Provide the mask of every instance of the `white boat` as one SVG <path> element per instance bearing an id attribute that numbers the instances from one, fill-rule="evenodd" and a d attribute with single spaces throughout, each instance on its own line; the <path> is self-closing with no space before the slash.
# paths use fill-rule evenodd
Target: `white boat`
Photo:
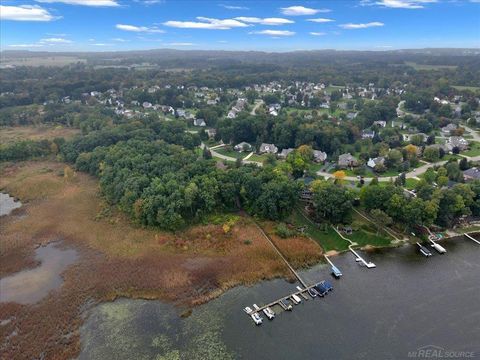
<path id="1" fill-rule="evenodd" d="M 244 308 L 244 311 L 248 314 L 250 314 L 253 310 L 249 307 L 248 306 Z"/>
<path id="2" fill-rule="evenodd" d="M 446 249 L 440 245 L 432 241 L 431 247 L 432 246 L 438 253 L 442 254 L 446 253 Z"/>
<path id="3" fill-rule="evenodd" d="M 300 286 L 296 286 L 296 289 L 300 291 L 301 291 L 305 290 L 300 287 Z"/>
<path id="4" fill-rule="evenodd" d="M 251 313 L 251 317 L 256 325 L 258 325 L 262 324 L 262 320 L 261 316 L 257 313 L 253 313 L 252 315 Z"/>
<path id="5" fill-rule="evenodd" d="M 272 320 L 275 316 L 275 314 L 271 308 L 267 307 L 268 308 L 263 309 L 264 314 L 266 315 L 268 319 Z"/>
<path id="6" fill-rule="evenodd" d="M 293 296 L 292 294 L 292 299 L 296 301 L 297 305 L 299 303 L 301 303 L 301 298 L 298 296 L 294 294 Z"/>
<path id="7" fill-rule="evenodd" d="M 254 309 L 258 311 L 259 309 L 260 311 L 260 308 L 257 304 L 253 304 Z"/>

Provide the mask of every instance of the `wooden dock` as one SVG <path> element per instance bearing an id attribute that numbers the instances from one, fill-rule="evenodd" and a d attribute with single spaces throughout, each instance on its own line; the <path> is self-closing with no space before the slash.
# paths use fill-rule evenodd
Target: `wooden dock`
<path id="1" fill-rule="evenodd" d="M 480 241 L 477 240 L 467 233 L 464 234 L 465 236 L 466 237 L 480 245 Z"/>
<path id="2" fill-rule="evenodd" d="M 270 238 L 256 222 L 255 223 L 255 224 L 267 241 L 271 244 L 273 248 L 284 262 L 293 274 L 303 286 L 303 287 L 307 287 L 306 283 L 304 281 L 300 276 L 290 264 Z"/>
<path id="3" fill-rule="evenodd" d="M 282 300 L 287 300 L 293 296 L 294 295 L 299 295 L 301 296 L 306 300 L 311 298 L 307 296 L 308 292 L 309 289 L 313 288 L 316 284 L 314 284 L 292 293 L 286 296 L 271 302 L 265 305 L 258 307 L 260 308 L 251 312 L 256 312 L 260 313 L 264 308 L 271 307 L 278 304 L 279 305 L 285 310 L 286 310 L 284 306 L 281 303 Z"/>

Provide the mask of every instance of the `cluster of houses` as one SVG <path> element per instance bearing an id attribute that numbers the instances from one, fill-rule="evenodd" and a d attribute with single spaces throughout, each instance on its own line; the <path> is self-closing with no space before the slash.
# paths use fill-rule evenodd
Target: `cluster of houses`
<path id="1" fill-rule="evenodd" d="M 231 108 L 227 115 L 228 118 L 232 119 L 236 118 L 238 113 L 244 110 L 245 107 L 247 103 L 247 100 L 244 98 L 238 98 L 235 105 Z"/>
<path id="2" fill-rule="evenodd" d="M 259 147 L 257 152 L 260 154 L 276 154 L 279 159 L 286 159 L 290 153 L 291 153 L 296 149 L 290 148 L 286 148 L 279 152 L 278 147 L 273 144 L 267 143 L 262 143 Z M 250 144 L 246 142 L 242 142 L 234 146 L 234 151 L 245 152 L 250 152 L 254 150 L 254 147 Z M 313 160 L 318 163 L 322 163 L 326 161 L 327 157 L 327 153 L 317 150 L 313 150 Z"/>

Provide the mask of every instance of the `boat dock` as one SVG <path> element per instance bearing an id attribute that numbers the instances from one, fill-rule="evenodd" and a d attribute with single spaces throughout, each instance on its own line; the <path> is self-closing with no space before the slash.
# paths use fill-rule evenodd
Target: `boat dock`
<path id="1" fill-rule="evenodd" d="M 467 233 L 464 234 L 465 236 L 466 237 L 480 245 L 480 241 L 477 240 Z"/>
<path id="2" fill-rule="evenodd" d="M 359 244 L 355 243 L 341 234 L 341 233 L 337 228 L 332 225 L 332 227 L 337 234 L 343 239 L 347 241 L 350 245 L 349 244 L 348 248 L 356 257 L 356 261 L 360 261 L 361 262 L 368 268 L 375 268 L 376 266 L 374 263 L 370 262 L 368 262 L 361 257 L 352 247 Z"/>
<path id="3" fill-rule="evenodd" d="M 353 249 L 352 250 L 352 245 L 351 245 L 348 247 L 351 252 L 356 256 L 356 260 L 361 262 L 368 268 L 375 268 L 376 266 L 374 263 L 370 262 L 368 262 L 364 259 Z"/>
<path id="4" fill-rule="evenodd" d="M 326 260 L 331 266 L 331 271 L 333 275 L 337 278 L 341 277 L 342 275 L 341 271 L 338 269 L 328 257 L 329 256 L 325 255 L 324 256 Z"/>
<path id="5" fill-rule="evenodd" d="M 327 289 L 326 292 L 332 290 L 333 288 L 330 283 L 326 281 L 323 281 L 318 283 L 310 285 L 304 288 L 297 286 L 297 291 L 262 306 L 254 304 L 252 309 L 248 307 L 244 309 L 252 310 L 250 312 L 245 310 L 246 314 L 250 316 L 256 313 L 258 314 L 262 313 L 266 309 L 270 309 L 274 315 L 273 311 L 271 309 L 273 306 L 278 305 L 285 311 L 292 310 L 292 303 L 296 305 L 300 305 L 299 296 L 306 300 L 314 299 L 315 297 L 309 293 L 309 290 L 313 289 L 318 286 L 323 286 Z M 297 296 L 297 302 L 292 300 Z"/>

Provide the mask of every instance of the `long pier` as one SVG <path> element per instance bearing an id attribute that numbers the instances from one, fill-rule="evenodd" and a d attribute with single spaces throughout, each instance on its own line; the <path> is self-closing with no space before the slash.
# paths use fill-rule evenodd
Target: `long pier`
<path id="1" fill-rule="evenodd" d="M 297 279 L 303 286 L 303 287 L 307 287 L 306 283 L 304 281 L 300 276 L 290 264 L 270 238 L 256 222 L 254 222 L 255 224 L 262 234 L 266 239 L 272 246 L 277 253 L 287 266 L 289 269 Z"/>
<path id="2" fill-rule="evenodd" d="M 467 233 L 464 233 L 464 234 L 466 237 L 480 245 L 480 241 L 477 240 Z"/>
<path id="3" fill-rule="evenodd" d="M 294 295 L 299 295 L 303 297 L 304 299 L 308 299 L 308 297 L 304 296 L 305 292 L 309 293 L 308 292 L 309 289 L 313 288 L 316 284 L 311 285 L 307 286 L 303 289 L 299 290 L 279 299 L 273 301 L 267 304 L 262 306 L 257 309 L 253 309 L 252 313 L 256 312 L 259 313 L 264 309 L 268 308 L 266 307 L 271 307 L 275 305 L 280 304 L 282 300 L 286 300 L 290 298 Z M 280 306 L 285 310 L 286 310 L 281 304 Z"/>

